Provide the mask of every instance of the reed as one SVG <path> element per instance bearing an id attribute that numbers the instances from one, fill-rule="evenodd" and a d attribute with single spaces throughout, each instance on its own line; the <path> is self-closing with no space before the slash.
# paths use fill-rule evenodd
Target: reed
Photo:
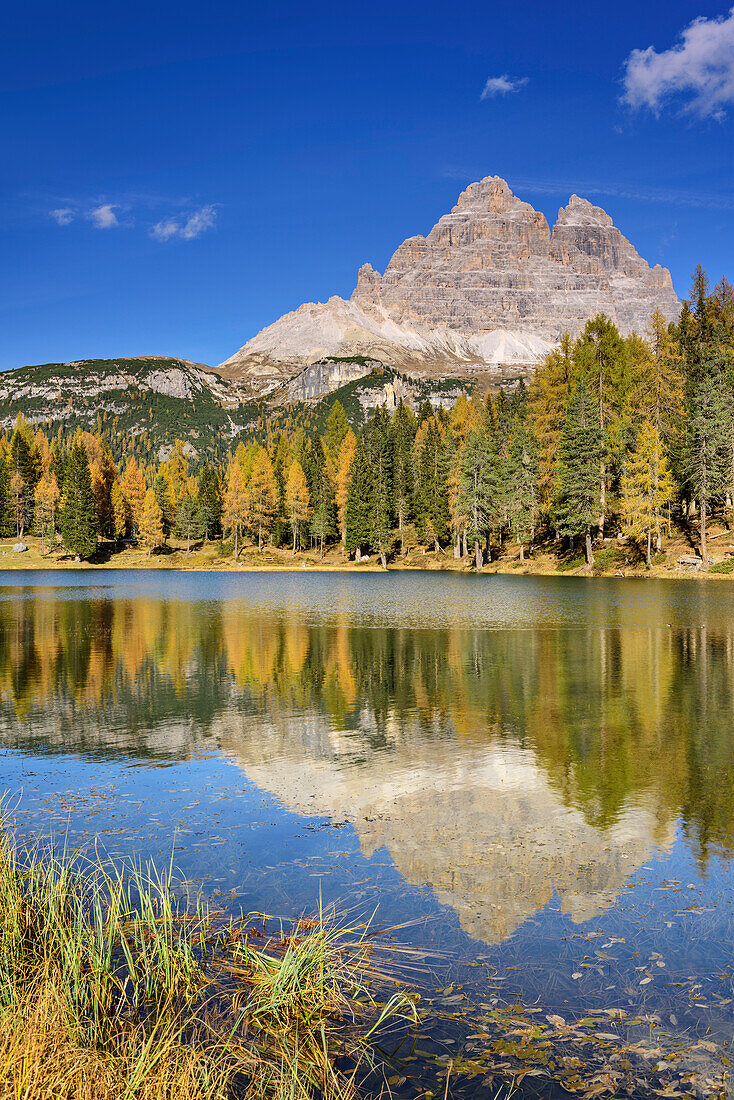
<path id="1" fill-rule="evenodd" d="M 400 993 L 380 998 L 388 980 L 375 964 L 370 931 L 323 913 L 270 933 L 250 915 L 234 919 L 196 899 L 177 897 L 171 887 L 171 868 L 163 875 L 152 865 L 113 865 L 97 854 L 92 859 L 40 844 L 20 850 L 9 830 L 0 824 L 0 1100 L 170 1100 L 252 1098 L 284 1100 L 351 1100 L 375 1063 L 375 1039 L 389 1021 L 416 1021 L 413 1003 Z"/>

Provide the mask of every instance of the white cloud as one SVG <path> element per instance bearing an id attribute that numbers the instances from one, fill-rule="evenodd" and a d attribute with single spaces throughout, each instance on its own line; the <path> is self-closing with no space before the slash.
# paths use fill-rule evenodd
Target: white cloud
<path id="1" fill-rule="evenodd" d="M 483 100 L 499 96 L 503 96 L 516 91 L 528 83 L 529 77 L 524 77 L 513 80 L 506 73 L 500 76 L 488 78 L 479 99 Z"/>
<path id="2" fill-rule="evenodd" d="M 153 238 L 159 241 L 164 242 L 179 234 L 181 228 L 178 222 L 171 218 L 167 218 L 157 223 L 151 228 L 150 234 Z"/>
<path id="3" fill-rule="evenodd" d="M 91 210 L 88 215 L 95 228 L 102 229 L 106 229 L 118 226 L 119 224 L 115 211 L 117 204 L 104 204 Z"/>
<path id="4" fill-rule="evenodd" d="M 70 208 L 60 208 L 50 211 L 50 215 L 56 222 L 60 226 L 66 226 L 71 223 L 75 216 L 74 211 Z"/>
<path id="5" fill-rule="evenodd" d="M 179 219 L 171 218 L 166 218 L 153 225 L 149 234 L 156 240 L 164 242 L 176 237 L 186 240 L 195 239 L 214 226 L 216 219 L 216 208 L 212 205 L 206 205 L 199 210 Z"/>
<path id="6" fill-rule="evenodd" d="M 679 44 L 659 53 L 652 47 L 632 50 L 625 63 L 623 101 L 634 109 L 646 107 L 657 113 L 666 102 L 677 96 L 687 99 L 684 110 L 702 117 L 724 118 L 725 108 L 734 104 L 734 7 L 727 15 L 711 19 L 699 17 L 683 30 Z"/>

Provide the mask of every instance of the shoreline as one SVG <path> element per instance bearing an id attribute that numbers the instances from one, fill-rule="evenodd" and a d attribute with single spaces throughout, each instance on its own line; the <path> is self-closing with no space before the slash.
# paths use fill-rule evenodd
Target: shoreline
<path id="1" fill-rule="evenodd" d="M 534 568 L 527 562 L 522 568 L 506 563 L 492 563 L 478 571 L 459 562 L 432 563 L 424 565 L 416 563 L 390 563 L 385 570 L 378 564 L 301 561 L 294 559 L 292 563 L 269 562 L 261 564 L 249 561 L 238 564 L 226 558 L 220 562 L 192 563 L 179 562 L 170 563 L 164 559 L 143 562 L 137 561 L 76 562 L 62 559 L 5 562 L 0 556 L 0 572 L 93 572 L 111 570 L 125 571 L 230 574 L 246 573 L 373 574 L 398 573 L 448 573 L 466 576 L 542 577 L 599 580 L 620 580 L 721 581 L 734 580 L 734 574 L 682 568 L 675 569 L 659 567 L 597 572 L 586 567 L 570 570 L 562 570 L 546 567 Z"/>

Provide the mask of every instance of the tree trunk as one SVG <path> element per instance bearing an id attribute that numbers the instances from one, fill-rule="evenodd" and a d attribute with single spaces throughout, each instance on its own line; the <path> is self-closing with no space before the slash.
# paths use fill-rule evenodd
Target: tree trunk
<path id="1" fill-rule="evenodd" d="M 239 525 L 235 524 L 234 532 L 235 536 L 235 552 L 234 556 L 236 561 L 238 557 L 238 526 Z"/>
<path id="2" fill-rule="evenodd" d="M 700 504 L 700 520 L 701 542 L 701 555 L 704 566 L 708 566 L 709 562 L 707 551 L 706 520 L 707 520 L 707 501 L 702 496 Z"/>
<path id="3" fill-rule="evenodd" d="M 459 560 L 461 556 L 461 536 L 459 531 L 457 530 L 455 539 L 454 544 L 454 554 L 453 552 L 454 559 Z"/>
<path id="4" fill-rule="evenodd" d="M 592 546 L 592 542 L 590 530 L 587 529 L 586 534 L 586 553 L 587 563 L 589 567 L 593 567 L 594 561 Z"/>
<path id="5" fill-rule="evenodd" d="M 387 561 L 385 552 L 381 547 L 379 552 L 382 568 L 386 570 L 387 568 Z"/>
<path id="6" fill-rule="evenodd" d="M 600 490 L 600 504 L 599 527 L 600 539 L 604 537 L 605 516 L 606 498 L 606 468 L 604 463 L 601 467 Z"/>
<path id="7" fill-rule="evenodd" d="M 481 546 L 479 540 L 475 540 L 475 565 L 478 572 L 481 569 L 483 564 L 483 556 Z"/>
<path id="8" fill-rule="evenodd" d="M 521 563 L 523 563 L 525 559 L 524 558 L 524 544 L 521 543 L 519 546 L 519 559 Z"/>
<path id="9" fill-rule="evenodd" d="M 294 526 L 293 531 L 293 537 L 292 556 L 295 557 L 296 549 L 296 530 Z"/>
<path id="10" fill-rule="evenodd" d="M 647 567 L 651 567 L 651 546 L 652 530 L 651 525 L 648 524 L 647 533 L 646 558 Z"/>

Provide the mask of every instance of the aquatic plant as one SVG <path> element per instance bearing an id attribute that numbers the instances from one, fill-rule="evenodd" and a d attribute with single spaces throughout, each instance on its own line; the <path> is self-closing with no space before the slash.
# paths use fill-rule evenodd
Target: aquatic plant
<path id="1" fill-rule="evenodd" d="M 230 1097 L 348 1100 L 355 1095 L 362 1075 L 374 1065 L 373 1039 L 389 1019 L 415 1020 L 415 1011 L 409 998 L 397 992 L 380 1003 L 372 989 L 382 987 L 381 975 L 372 963 L 371 932 L 325 914 L 270 933 L 250 915 L 234 919 L 196 899 L 177 898 L 171 887 L 171 868 L 163 875 L 152 864 L 115 866 L 97 854 L 92 858 L 38 844 L 22 850 L 0 821 L 0 1100 L 37 1100 L 51 1096 L 59 1100 L 188 1100 L 193 1097 L 226 1100 Z"/>

